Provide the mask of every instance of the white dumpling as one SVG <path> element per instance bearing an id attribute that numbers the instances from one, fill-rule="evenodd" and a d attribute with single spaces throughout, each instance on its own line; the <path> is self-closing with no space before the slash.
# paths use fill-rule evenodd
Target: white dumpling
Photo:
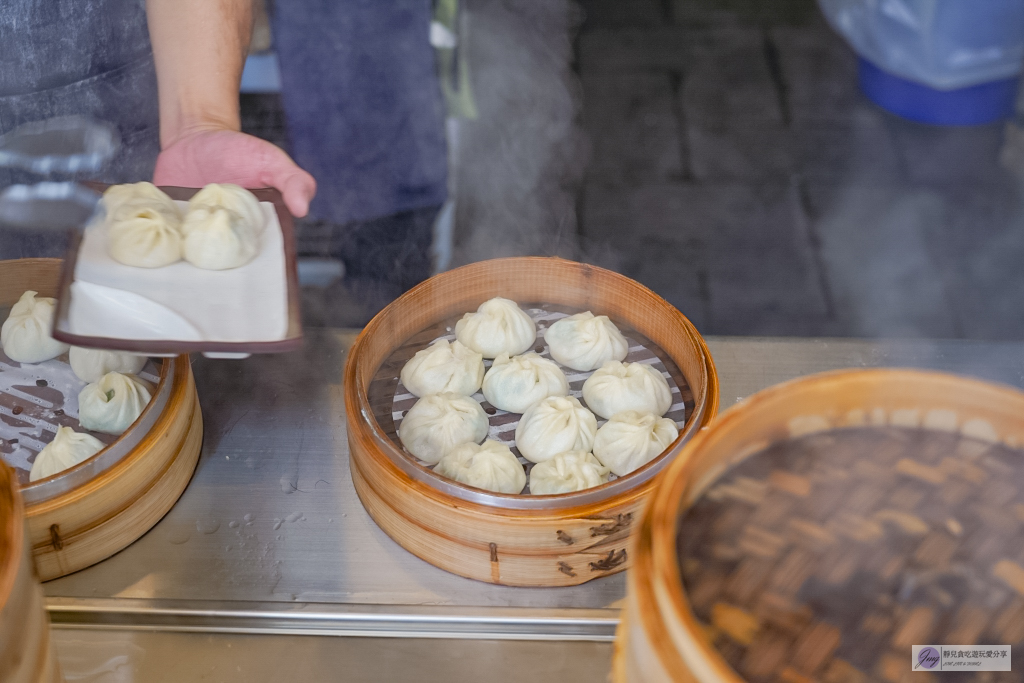
<path id="1" fill-rule="evenodd" d="M 470 396 L 479 390 L 484 377 L 483 355 L 468 348 L 457 340 L 451 343 L 443 339 L 438 339 L 426 348 L 419 351 L 401 369 L 401 382 L 409 392 L 418 397 L 447 392 Z"/>
<path id="2" fill-rule="evenodd" d="M 555 396 L 544 399 L 530 407 L 523 415 L 516 428 L 516 444 L 521 454 L 530 461 L 538 463 L 548 460 L 560 453 L 572 450 L 591 451 L 597 429 L 596 417 L 575 398 L 570 396 L 562 397 Z"/>
<path id="3" fill-rule="evenodd" d="M 111 371 L 102 377 L 99 381 L 89 384 L 79 393 L 79 421 L 82 427 L 91 431 L 120 435 L 139 417 L 151 399 L 151 391 L 147 383 L 133 376 Z"/>
<path id="4" fill-rule="evenodd" d="M 257 199 L 249 190 L 233 184 L 208 184 L 189 200 L 188 209 L 182 226 L 184 258 L 197 267 L 210 270 L 222 270 L 240 267 L 250 262 L 260 251 L 260 237 L 266 227 L 267 219 Z"/>
<path id="5" fill-rule="evenodd" d="M 470 486 L 499 493 L 512 494 L 520 493 L 526 484 L 527 478 L 523 466 L 507 446 L 497 441 L 487 440 L 481 445 L 471 442 L 456 447 L 441 459 L 433 470 L 440 475 Z"/>
<path id="6" fill-rule="evenodd" d="M 518 355 L 529 349 L 536 339 L 536 323 L 513 301 L 498 296 L 481 304 L 475 312 L 467 313 L 457 323 L 455 329 L 457 339 L 466 346 L 482 354 L 484 358 L 492 359 L 503 353 Z"/>
<path id="7" fill-rule="evenodd" d="M 109 218 L 120 211 L 129 204 L 150 204 L 162 206 L 166 206 L 168 202 L 173 206 L 174 202 L 161 188 L 151 182 L 131 182 L 119 185 L 112 185 L 103 192 L 103 208 Z"/>
<path id="8" fill-rule="evenodd" d="M 483 380 L 483 393 L 488 402 L 496 408 L 513 413 L 523 413 L 534 403 L 550 396 L 566 396 L 569 392 L 569 381 L 556 363 L 532 352 L 510 358 L 506 352 L 496 358 Z"/>
<path id="9" fill-rule="evenodd" d="M 111 257 L 123 264 L 136 267 L 157 268 L 179 261 L 182 257 L 181 215 L 173 200 L 151 183 L 111 186 L 104 194 L 103 200 L 107 213 L 108 244 Z"/>
<path id="10" fill-rule="evenodd" d="M 135 202 L 147 202 L 155 204 L 164 204 L 169 201 L 173 203 L 169 196 L 152 183 L 148 182 L 140 182 L 126 184 L 112 185 L 103 193 L 102 201 L 108 217 L 127 204 Z"/>
<path id="11" fill-rule="evenodd" d="M 488 417 L 478 402 L 470 397 L 452 393 L 442 393 L 421 397 L 405 416 L 399 428 L 399 438 L 407 450 L 417 458 L 431 464 L 439 462 L 441 458 L 457 446 L 468 442 L 479 443 L 486 437 L 488 429 Z"/>
<path id="12" fill-rule="evenodd" d="M 189 210 L 182 225 L 184 258 L 197 267 L 209 270 L 226 270 L 240 267 L 252 261 L 260 251 L 260 234 L 239 214 L 226 208 L 201 205 Z"/>
<path id="13" fill-rule="evenodd" d="M 241 217 L 243 221 L 257 236 L 261 234 L 266 226 L 267 220 L 258 200 L 249 190 L 237 185 L 212 183 L 207 185 L 193 196 L 189 201 L 188 208 L 189 213 L 200 208 L 214 209 L 223 208 Z"/>
<path id="14" fill-rule="evenodd" d="M 612 416 L 597 432 L 593 450 L 595 456 L 616 475 L 623 476 L 643 466 L 661 454 L 678 437 L 678 429 L 672 420 L 651 414 L 646 414 L 633 411 L 625 411 Z"/>
<path id="15" fill-rule="evenodd" d="M 69 353 L 69 361 L 72 369 L 78 378 L 88 383 L 99 381 L 103 376 L 110 372 L 134 375 L 139 373 L 147 362 L 148 357 L 126 352 L 77 347 L 72 346 Z"/>
<path id="16" fill-rule="evenodd" d="M 38 453 L 30 471 L 29 480 L 33 482 L 53 475 L 70 468 L 84 461 L 102 449 L 105 445 L 92 435 L 76 432 L 69 427 L 58 427 L 54 439 Z"/>
<path id="17" fill-rule="evenodd" d="M 39 363 L 56 357 L 70 349 L 69 345 L 59 342 L 52 338 L 50 333 L 56 306 L 56 299 L 45 297 L 38 297 L 36 291 L 26 291 L 12 308 L 10 314 L 0 329 L 0 343 L 4 352 L 11 360 L 21 363 Z"/>
<path id="18" fill-rule="evenodd" d="M 535 465 L 529 474 L 530 493 L 536 495 L 548 495 L 570 493 L 598 486 L 607 482 L 609 470 L 588 451 L 568 451 L 556 455 L 549 460 Z"/>
<path id="19" fill-rule="evenodd" d="M 617 413 L 630 410 L 662 416 L 668 411 L 672 403 L 672 394 L 668 383 L 660 371 L 648 364 L 640 363 L 623 363 L 616 361 L 609 361 L 591 375 L 583 385 L 583 397 L 588 407 L 601 417 L 608 418 Z"/>
<path id="20" fill-rule="evenodd" d="M 600 367 L 609 360 L 622 360 L 627 356 L 629 347 L 628 343 L 616 326 L 607 316 L 595 316 L 589 311 L 559 319 L 545 331 L 545 339 L 552 357 L 561 364 L 578 371 L 589 371 Z"/>

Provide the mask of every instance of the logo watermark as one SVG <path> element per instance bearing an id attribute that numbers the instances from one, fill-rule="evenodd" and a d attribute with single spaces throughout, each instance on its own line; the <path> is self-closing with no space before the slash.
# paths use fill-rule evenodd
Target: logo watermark
<path id="1" fill-rule="evenodd" d="M 913 645 L 912 650 L 912 670 L 917 671 L 1011 671 L 1011 648 L 1007 645 Z"/>
<path id="2" fill-rule="evenodd" d="M 938 668 L 941 670 L 941 659 L 940 654 L 937 649 L 931 646 L 924 646 L 916 653 L 914 670 L 920 669 L 931 670 Z"/>

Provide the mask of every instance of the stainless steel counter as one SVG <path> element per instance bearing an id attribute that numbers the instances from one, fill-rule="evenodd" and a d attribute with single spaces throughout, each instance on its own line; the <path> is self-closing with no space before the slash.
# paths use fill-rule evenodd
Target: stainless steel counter
<path id="1" fill-rule="evenodd" d="M 174 509 L 141 540 L 101 564 L 44 585 L 54 626 L 69 630 L 57 640 L 70 642 L 99 627 L 114 632 L 206 632 L 230 639 L 242 634 L 398 636 L 412 638 L 611 641 L 625 584 L 622 574 L 570 588 L 546 589 L 505 588 L 463 579 L 434 568 L 400 548 L 373 524 L 362 508 L 351 485 L 342 394 L 342 368 L 354 331 L 309 330 L 302 352 L 234 361 L 193 361 L 206 429 L 203 453 L 192 482 Z M 903 365 L 951 370 L 1024 387 L 1024 345 L 950 341 L 878 341 L 711 338 L 709 342 L 720 376 L 723 409 L 760 388 L 805 374 L 842 367 Z"/>
<path id="2" fill-rule="evenodd" d="M 177 683 L 203 681 L 222 683 L 262 683 L 340 681 L 345 683 L 398 682 L 414 680 L 418 683 L 510 683 L 527 680 L 531 683 L 604 683 L 610 670 L 612 649 L 610 643 L 577 641 L 455 640 L 375 638 L 344 638 L 321 636 L 154 632 L 135 630 L 60 629 L 53 632 L 61 666 L 68 683 Z"/>

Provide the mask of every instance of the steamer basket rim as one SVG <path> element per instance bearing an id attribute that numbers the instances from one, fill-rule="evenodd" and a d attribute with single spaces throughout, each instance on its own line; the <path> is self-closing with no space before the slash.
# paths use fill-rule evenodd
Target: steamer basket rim
<path id="1" fill-rule="evenodd" d="M 904 383 L 934 383 L 972 388 L 1019 404 L 1024 415 L 1024 392 L 1012 386 L 960 374 L 912 368 L 846 368 L 799 377 L 769 387 L 755 393 L 722 412 L 708 428 L 702 430 L 684 446 L 662 475 L 651 497 L 641 528 L 649 531 L 650 537 L 646 542 L 650 557 L 634 558 L 636 565 L 649 565 L 651 573 L 650 581 L 634 580 L 633 585 L 644 591 L 650 590 L 667 598 L 668 605 L 655 601 L 660 607 L 657 617 L 660 626 L 676 634 L 674 641 L 679 648 L 678 636 L 685 635 L 687 648 L 698 660 L 687 664 L 709 670 L 723 683 L 745 683 L 744 679 L 735 671 L 707 638 L 691 608 L 683 586 L 678 559 L 677 536 L 679 518 L 712 482 L 706 482 L 703 489 L 694 492 L 693 475 L 704 450 L 755 411 L 771 411 L 774 403 L 792 397 L 795 392 L 821 392 L 824 386 L 839 381 L 849 381 L 867 384 Z M 634 547 L 641 548 L 645 545 L 639 538 Z M 758 452 L 743 454 L 741 460 Z"/>
<path id="2" fill-rule="evenodd" d="M 644 285 L 621 274 L 603 268 L 558 257 L 509 257 L 475 262 L 437 275 L 411 289 L 379 312 L 361 332 L 350 349 L 345 372 L 345 401 L 353 400 L 363 423 L 391 465 L 398 468 L 408 477 L 460 502 L 478 505 L 484 509 L 547 512 L 557 513 L 566 509 L 594 504 L 640 489 L 673 462 L 686 442 L 696 434 L 705 420 L 711 391 L 709 366 L 713 367 L 713 361 L 707 352 L 696 329 L 684 314 Z M 359 380 L 367 362 L 360 351 L 381 328 L 386 328 L 390 317 L 423 291 L 437 287 L 439 283 L 476 271 L 501 266 L 520 266 L 556 265 L 563 268 L 578 268 L 588 280 L 595 274 L 615 280 L 652 300 L 677 322 L 694 354 L 701 359 L 698 378 L 690 385 L 704 390 L 700 397 L 695 390 L 695 408 L 687 423 L 665 453 L 628 476 L 591 489 L 569 494 L 537 496 L 493 493 L 472 488 L 444 478 L 415 463 L 398 449 L 385 434 L 373 416 L 367 390 Z M 370 377 L 378 368 L 371 368 Z"/>

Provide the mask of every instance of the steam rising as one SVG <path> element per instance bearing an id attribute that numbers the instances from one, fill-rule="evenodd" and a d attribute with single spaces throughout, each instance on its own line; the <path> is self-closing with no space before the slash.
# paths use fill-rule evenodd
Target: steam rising
<path id="1" fill-rule="evenodd" d="M 582 20 L 582 13 L 572 0 L 508 0 L 501 2 L 483 0 L 466 4 L 466 28 L 461 49 L 467 50 L 479 119 L 459 121 L 451 140 L 457 202 L 455 265 L 494 257 L 518 255 L 558 255 L 578 258 L 576 199 L 588 158 L 588 141 L 579 123 L 582 95 L 579 78 L 573 71 L 573 38 Z"/>

